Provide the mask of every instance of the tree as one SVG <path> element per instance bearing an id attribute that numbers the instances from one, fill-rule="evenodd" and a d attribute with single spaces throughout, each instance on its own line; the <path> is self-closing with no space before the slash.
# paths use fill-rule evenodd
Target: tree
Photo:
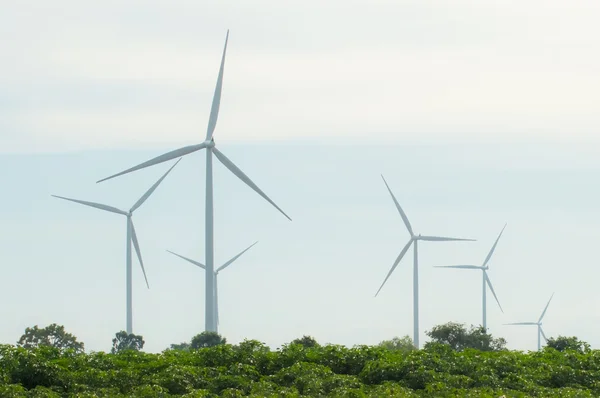
<path id="1" fill-rule="evenodd" d="M 79 353 L 84 351 L 84 342 L 78 342 L 75 336 L 66 332 L 64 326 L 54 323 L 44 328 L 38 328 L 37 324 L 36 326 L 26 328 L 25 333 L 20 338 L 16 345 L 26 348 L 33 348 L 42 346 L 46 346 L 58 348 L 62 350 L 72 349 Z"/>
<path id="2" fill-rule="evenodd" d="M 562 352 L 565 351 L 576 351 L 582 353 L 586 353 L 590 351 L 590 345 L 586 342 L 578 340 L 578 338 L 574 336 L 573 337 L 559 336 L 556 338 L 550 338 L 547 342 L 546 346 L 557 350 Z"/>
<path id="3" fill-rule="evenodd" d="M 210 347 L 219 345 L 226 344 L 226 338 L 224 338 L 216 332 L 211 332 L 205 331 L 193 337 L 191 341 L 190 348 L 195 349 Z"/>
<path id="4" fill-rule="evenodd" d="M 189 351 L 190 347 L 190 343 L 184 342 L 183 342 L 179 344 L 171 344 L 169 348 L 169 350 L 176 350 L 185 351 Z"/>
<path id="5" fill-rule="evenodd" d="M 145 343 L 141 335 L 129 334 L 125 331 L 121 331 L 116 333 L 115 337 L 112 341 L 113 345 L 111 352 L 113 354 L 128 350 L 140 351 L 143 347 Z"/>
<path id="6" fill-rule="evenodd" d="M 449 345 L 454 351 L 461 351 L 467 348 L 477 349 L 483 351 L 497 351 L 504 350 L 506 345 L 506 340 L 503 338 L 494 339 L 492 335 L 487 333 L 486 329 L 481 326 L 472 326 L 468 331 L 464 324 L 449 322 L 445 324 L 436 326 L 425 333 L 432 339 L 431 343 L 439 343 Z M 426 349 L 429 343 L 426 343 L 425 347 Z"/>
<path id="7" fill-rule="evenodd" d="M 385 340 L 379 343 L 379 346 L 394 351 L 408 352 L 416 349 L 411 338 L 407 335 L 401 338 L 395 337 L 390 340 Z"/>
<path id="8" fill-rule="evenodd" d="M 310 336 L 305 335 L 301 338 L 298 338 L 292 341 L 290 344 L 298 344 L 303 346 L 306 348 L 319 347 L 318 343 L 314 338 Z"/>

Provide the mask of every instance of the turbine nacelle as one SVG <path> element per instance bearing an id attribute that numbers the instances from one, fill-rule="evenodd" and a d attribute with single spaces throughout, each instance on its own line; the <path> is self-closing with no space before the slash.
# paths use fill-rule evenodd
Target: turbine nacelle
<path id="1" fill-rule="evenodd" d="M 215 146 L 214 138 L 209 139 L 211 140 L 207 140 L 203 142 L 203 146 L 204 144 L 206 148 L 214 148 Z"/>

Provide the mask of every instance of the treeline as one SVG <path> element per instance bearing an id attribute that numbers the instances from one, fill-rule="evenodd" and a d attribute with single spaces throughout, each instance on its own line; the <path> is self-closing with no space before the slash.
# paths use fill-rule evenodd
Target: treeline
<path id="1" fill-rule="evenodd" d="M 63 347 L 58 347 L 66 340 L 54 339 L 20 339 L 17 346 L 0 345 L 0 397 L 274 397 L 501 397 L 600 397 L 600 352 L 574 337 L 551 338 L 543 351 L 527 353 L 506 350 L 504 339 L 495 339 L 482 329 L 450 323 L 433 328 L 428 334 L 431 339 L 422 350 L 414 349 L 409 338 L 396 338 L 374 346 L 357 346 L 350 348 L 337 345 L 321 345 L 310 336 L 305 336 L 274 350 L 257 341 L 248 340 L 236 345 L 227 344 L 221 336 L 213 333 L 203 333 L 184 343 L 174 344 L 160 354 L 141 353 L 142 343 L 126 348 L 127 340 L 113 339 L 113 353 L 85 353 L 82 346 L 73 346 L 72 341 Z"/>

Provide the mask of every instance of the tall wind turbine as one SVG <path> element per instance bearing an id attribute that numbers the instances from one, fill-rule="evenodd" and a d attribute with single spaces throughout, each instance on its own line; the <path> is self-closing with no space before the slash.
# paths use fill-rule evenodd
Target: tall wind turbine
<path id="1" fill-rule="evenodd" d="M 150 196 L 156 189 L 164 179 L 179 162 L 180 158 L 155 184 L 151 186 L 145 194 L 133 205 L 129 211 L 120 210 L 114 207 L 102 204 L 74 199 L 53 195 L 51 196 L 81 204 L 99 209 L 123 215 L 127 217 L 126 242 L 126 333 L 132 334 L 132 261 L 131 244 L 133 243 L 148 289 L 149 285 L 143 263 L 140 249 L 132 218 L 133 212 L 141 206 Z"/>
<path id="2" fill-rule="evenodd" d="M 497 297 L 491 282 L 487 273 L 487 271 L 489 268 L 488 262 L 489 262 L 495 250 L 499 240 L 507 224 L 505 224 L 496 240 L 481 266 L 469 265 L 436 266 L 436 268 L 446 268 L 467 269 L 471 269 L 482 270 L 482 303 L 483 321 L 482 325 L 487 331 L 486 296 L 487 287 L 488 285 L 500 309 L 503 312 L 502 308 Z"/>
<path id="3" fill-rule="evenodd" d="M 377 296 L 401 260 L 409 249 L 414 243 L 413 276 L 413 314 L 414 318 L 413 331 L 413 342 L 415 347 L 419 348 L 419 303 L 418 276 L 418 241 L 474 241 L 474 239 L 468 239 L 444 237 L 416 235 L 413 231 L 412 227 L 406 215 L 391 190 L 382 174 L 382 178 L 402 218 L 407 229 L 411 236 L 409 241 L 404 247 L 393 264 L 385 279 L 377 292 L 375 296 Z"/>
<path id="4" fill-rule="evenodd" d="M 218 288 L 217 277 L 219 273 L 230 265 L 242 255 L 251 248 L 259 242 L 255 242 L 247 248 L 232 258 L 217 269 L 213 272 L 214 284 L 214 307 L 215 323 L 217 330 L 219 323 L 218 300 Z M 166 251 L 197 266 L 205 270 L 206 270 L 206 266 L 199 262 L 189 258 L 183 256 L 169 250 Z"/>
<path id="5" fill-rule="evenodd" d="M 547 304 L 537 322 L 527 322 L 509 323 L 504 325 L 537 325 L 538 335 L 538 341 L 537 345 L 538 351 L 541 350 L 541 339 L 542 335 L 543 337 L 546 341 L 548 340 L 542 328 L 542 320 L 554 295 L 554 293 L 553 292 Z"/>
<path id="6" fill-rule="evenodd" d="M 219 111 L 222 87 L 224 67 L 229 31 L 228 30 L 226 38 L 216 86 L 214 95 L 205 139 L 202 143 L 188 146 L 171 151 L 111 176 L 98 181 L 100 182 L 157 164 L 204 149 L 206 149 L 206 189 L 205 212 L 205 235 L 206 269 L 209 275 L 214 273 L 214 231 L 212 155 L 216 157 L 224 166 L 272 205 L 291 221 L 291 218 L 268 197 L 255 183 L 215 146 L 213 135 L 216 125 Z M 206 331 L 216 331 L 214 312 L 214 278 L 206 278 L 206 298 L 205 327 Z"/>

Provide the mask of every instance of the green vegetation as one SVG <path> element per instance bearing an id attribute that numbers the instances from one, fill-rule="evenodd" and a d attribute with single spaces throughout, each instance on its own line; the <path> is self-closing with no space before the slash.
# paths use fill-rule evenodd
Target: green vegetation
<path id="1" fill-rule="evenodd" d="M 0 397 L 193 397 L 344 397 L 349 398 L 372 397 L 546 397 L 600 397 L 600 351 L 591 349 L 577 339 L 560 337 L 562 352 L 549 346 L 540 352 L 526 353 L 506 350 L 502 347 L 487 347 L 486 351 L 470 348 L 461 343 L 455 346 L 450 342 L 430 342 L 421 351 L 406 346 L 407 338 L 393 339 L 376 346 L 358 346 L 351 348 L 335 345 L 319 345 L 311 336 L 304 336 L 274 351 L 258 341 L 247 340 L 237 345 L 226 344 L 220 336 L 201 334 L 211 346 L 196 349 L 187 343 L 177 344 L 159 354 L 151 354 L 131 349 L 118 350 L 114 353 L 85 353 L 44 344 L 29 348 L 0 344 Z M 465 327 L 455 324 L 447 324 L 454 333 Z M 475 336 L 486 333 L 472 328 L 467 334 Z"/>

